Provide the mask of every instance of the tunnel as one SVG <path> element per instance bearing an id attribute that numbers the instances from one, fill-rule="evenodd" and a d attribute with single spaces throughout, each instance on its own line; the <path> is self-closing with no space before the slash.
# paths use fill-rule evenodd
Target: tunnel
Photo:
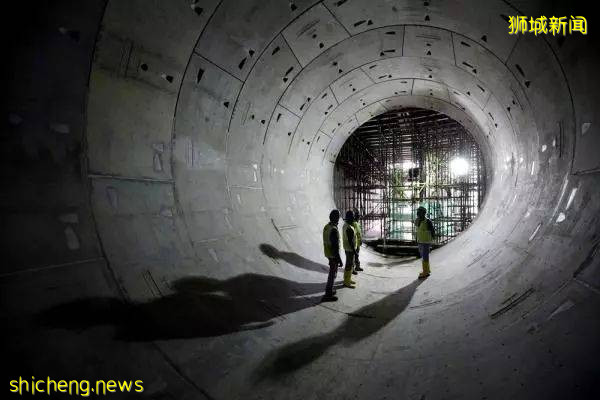
<path id="1" fill-rule="evenodd" d="M 21 25 L 5 30 L 9 45 L 8 104 L 3 127 L 3 265 L 1 275 L 3 343 L 9 395 L 16 398 L 12 381 L 61 380 L 89 380 L 99 396 L 98 381 L 142 381 L 143 391 L 107 390 L 113 398 L 192 399 L 590 399 L 599 397 L 600 316 L 599 221 L 600 164 L 598 52 L 592 6 L 578 1 L 251 0 L 103 1 L 59 1 L 12 5 L 5 10 Z M 321 233 L 334 207 L 334 164 L 341 147 L 360 126 L 381 114 L 408 107 L 434 111 L 457 121 L 476 140 L 486 164 L 487 190 L 481 209 L 468 229 L 431 253 L 431 277 L 419 281 L 420 262 L 360 249 L 364 271 L 355 277 L 357 289 L 339 288 L 337 302 L 321 303 L 328 270 Z M 558 33 L 508 32 L 515 16 L 565 17 Z M 580 15 L 591 25 L 586 35 L 571 28 Z M 86 394 L 80 394 L 54 393 L 59 398 Z"/>
<path id="2" fill-rule="evenodd" d="M 377 116 L 366 122 L 353 132 L 339 151 L 334 166 L 334 202 L 339 209 L 356 211 L 360 222 L 361 242 L 381 253 L 401 255 L 419 254 L 416 239 L 416 227 L 417 209 L 422 206 L 427 212 L 436 239 L 432 247 L 442 246 L 466 230 L 477 216 L 485 198 L 487 178 L 485 163 L 477 143 L 461 124 L 445 115 L 435 111 L 409 107 L 391 110 Z"/>

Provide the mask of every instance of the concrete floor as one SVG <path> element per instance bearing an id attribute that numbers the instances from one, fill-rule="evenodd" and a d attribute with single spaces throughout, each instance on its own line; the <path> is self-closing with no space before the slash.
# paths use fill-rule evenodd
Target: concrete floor
<path id="1" fill-rule="evenodd" d="M 57 379 L 143 379 L 145 393 L 113 396 L 164 399 L 588 399 L 600 397 L 600 260 L 598 256 L 600 201 L 598 106 L 600 99 L 599 61 L 593 14 L 576 2 L 509 1 L 263 0 L 89 1 L 18 5 L 6 15 L 23 15 L 24 26 L 4 34 L 14 41 L 10 54 L 9 109 L 3 126 L 2 167 L 5 190 L 2 199 L 3 250 L 5 257 L 0 276 L 4 356 L 11 368 L 6 378 L 49 375 Z M 487 198 L 480 216 L 465 233 L 432 254 L 432 276 L 424 282 L 415 280 L 419 267 L 417 261 L 383 257 L 363 248 L 364 271 L 355 290 L 341 289 L 338 303 L 319 304 L 326 275 L 320 240 L 332 201 L 332 168 L 337 153 L 351 132 L 368 118 L 398 106 L 417 106 L 440 111 L 463 123 L 480 144 L 490 173 Z M 508 35 L 506 16 L 587 16 L 589 35 Z"/>

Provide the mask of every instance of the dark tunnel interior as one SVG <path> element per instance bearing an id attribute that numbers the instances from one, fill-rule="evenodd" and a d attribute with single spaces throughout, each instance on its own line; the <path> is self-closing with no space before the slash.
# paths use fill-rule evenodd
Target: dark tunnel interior
<path id="1" fill-rule="evenodd" d="M 5 6 L 8 74 L 0 163 L 5 190 L 0 201 L 4 260 L 0 275 L 6 398 L 17 397 L 12 382 L 42 380 L 88 381 L 98 396 L 98 381 L 142 381 L 143 391 L 109 390 L 112 398 L 187 399 L 600 399 L 600 256 L 600 205 L 599 56 L 593 4 L 585 1 L 497 0 L 243 0 L 87 0 L 55 0 Z M 343 287 L 341 268 L 335 281 L 337 302 L 322 302 L 329 267 L 323 251 L 323 227 L 332 208 L 360 210 L 366 239 L 359 253 L 364 270 L 353 276 L 357 288 Z M 431 277 L 418 281 L 422 260 L 379 250 L 380 245 L 415 248 L 413 216 L 418 205 L 425 205 L 441 237 L 430 257 Z M 542 17 L 565 17 L 562 31 L 508 33 L 517 16 Z M 56 391 L 49 397 L 68 398 L 79 395 Z"/>

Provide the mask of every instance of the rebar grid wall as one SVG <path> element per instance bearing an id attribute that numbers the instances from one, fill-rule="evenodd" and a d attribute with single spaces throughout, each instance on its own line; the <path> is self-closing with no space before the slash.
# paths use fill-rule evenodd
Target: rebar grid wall
<path id="1" fill-rule="evenodd" d="M 436 243 L 442 245 L 466 229 L 476 216 L 483 201 L 486 186 L 484 165 L 479 147 L 468 132 L 457 122 L 435 111 L 412 108 L 406 108 L 388 112 L 369 120 L 353 133 L 342 148 L 336 161 L 334 181 L 334 192 L 336 203 L 342 211 L 357 208 L 362 215 L 361 222 L 366 235 L 371 237 L 409 242 L 414 242 L 416 210 L 420 205 L 426 207 L 436 229 Z"/>

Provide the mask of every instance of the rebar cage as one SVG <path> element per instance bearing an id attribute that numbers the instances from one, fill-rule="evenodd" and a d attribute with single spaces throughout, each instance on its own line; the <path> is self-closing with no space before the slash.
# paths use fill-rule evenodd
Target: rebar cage
<path id="1" fill-rule="evenodd" d="M 420 205 L 426 208 L 436 230 L 436 244 L 442 245 L 465 230 L 477 215 L 485 195 L 486 185 L 485 167 L 479 146 L 461 124 L 443 114 L 434 111 L 415 108 L 404 108 L 382 114 L 366 122 L 351 135 L 342 148 L 336 160 L 334 174 L 334 198 L 339 209 L 343 211 L 355 208 L 359 210 L 365 236 L 386 241 L 394 240 L 414 243 L 416 210 Z"/>

